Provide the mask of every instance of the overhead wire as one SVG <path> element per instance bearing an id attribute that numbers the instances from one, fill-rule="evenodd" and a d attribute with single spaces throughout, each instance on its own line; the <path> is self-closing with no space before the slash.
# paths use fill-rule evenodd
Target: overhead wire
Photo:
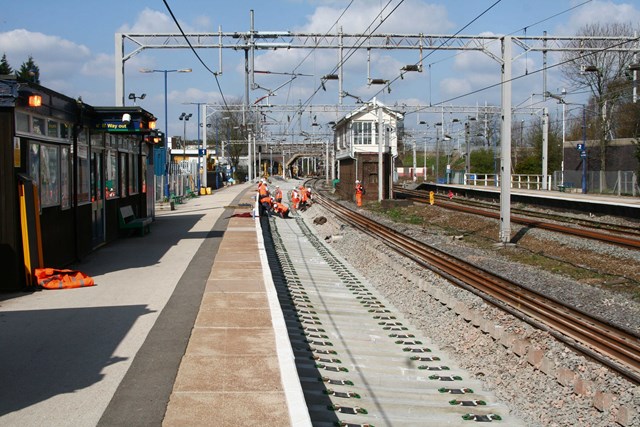
<path id="1" fill-rule="evenodd" d="M 344 16 L 355 0 L 351 0 L 348 5 L 344 8 L 339 16 L 325 33 L 324 36 L 326 37 L 334 28 L 339 22 L 342 17 Z M 295 73 L 297 69 L 301 67 L 302 65 L 317 48 L 321 42 L 319 40 L 301 61 L 292 69 L 292 73 Z M 289 86 L 285 102 L 286 105 L 290 97 L 291 91 L 291 86 Z"/>
<path id="2" fill-rule="evenodd" d="M 571 62 L 594 55 L 596 53 L 603 52 L 625 44 L 639 41 L 640 37 L 635 37 L 619 43 L 611 45 L 595 51 L 591 51 L 563 61 L 532 71 L 525 75 L 525 74 L 513 77 L 506 81 L 510 82 L 516 81 L 533 74 L 535 74 L 543 71 L 547 69 L 552 69 Z M 435 106 L 442 105 L 472 95 L 494 88 L 499 87 L 506 82 L 500 82 L 477 89 L 436 103 Z M 425 109 L 424 108 L 415 110 L 416 113 Z"/>
<path id="3" fill-rule="evenodd" d="M 226 110 L 229 110 L 229 106 L 227 102 L 220 84 L 218 77 L 219 73 L 214 71 L 210 69 L 197 52 L 186 35 L 173 12 L 167 1 L 163 0 L 164 4 L 172 18 L 172 19 L 179 30 L 190 49 L 207 71 L 213 75 L 224 105 Z M 231 118 L 232 122 L 234 119 L 232 116 Z"/>
<path id="4" fill-rule="evenodd" d="M 439 49 L 445 45 L 452 39 L 487 13 L 503 0 L 496 0 L 493 4 L 488 7 L 481 13 L 474 18 L 462 27 L 455 33 L 439 44 L 436 48 L 431 50 L 416 63 L 413 65 L 417 65 L 421 63 L 423 59 L 426 59 Z M 388 82 L 385 86 L 388 87 L 394 82 L 402 78 L 403 74 L 403 72 L 392 80 Z M 374 97 L 382 92 L 384 88 L 374 94 Z"/>
<path id="5" fill-rule="evenodd" d="M 586 0 L 586 1 L 556 13 L 538 21 L 513 31 L 506 35 L 512 35 L 527 29 L 533 27 L 557 17 L 564 14 L 572 11 L 589 3 L 594 0 Z M 459 56 L 468 53 L 466 52 L 460 52 L 453 55 L 448 56 L 437 61 L 434 61 L 428 64 L 429 69 L 430 71 L 432 66 L 440 63 L 448 61 Z M 426 55 L 419 60 L 418 65 L 424 59 L 428 57 Z M 488 45 L 496 43 L 492 41 Z M 430 98 L 429 105 L 432 105 Z M 430 91 L 431 94 L 431 88 Z"/>
<path id="6" fill-rule="evenodd" d="M 365 32 L 370 30 L 369 34 L 373 34 L 397 9 L 405 0 L 402 0 L 388 13 L 386 17 L 382 18 L 382 14 L 393 0 L 389 0 L 385 6 L 378 14 L 365 30 Z M 351 58 L 357 51 L 370 37 L 370 36 L 361 36 L 356 40 L 357 46 L 351 48 L 347 51 L 346 58 L 343 58 L 332 70 L 329 74 L 333 74 Z M 319 85 L 303 104 L 300 106 L 306 108 L 313 98 L 321 89 L 323 85 Z M 380 22 L 371 31 L 370 29 L 378 18 L 380 18 Z"/>

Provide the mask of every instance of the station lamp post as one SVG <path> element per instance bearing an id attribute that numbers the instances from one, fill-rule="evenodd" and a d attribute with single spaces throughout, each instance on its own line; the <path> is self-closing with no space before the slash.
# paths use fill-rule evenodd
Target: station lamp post
<path id="1" fill-rule="evenodd" d="M 471 143 L 470 138 L 470 132 L 471 122 L 477 120 L 476 117 L 468 116 L 466 121 L 464 125 L 465 125 L 465 142 L 466 148 L 465 146 L 466 151 L 465 166 L 465 174 L 468 175 L 471 173 L 471 160 L 470 162 L 471 155 L 470 150 L 471 152 L 470 143 Z M 467 175 L 464 179 L 468 179 Z"/>
<path id="2" fill-rule="evenodd" d="M 192 113 L 186 114 L 188 113 L 182 112 L 180 116 L 179 115 L 179 120 L 183 121 L 183 161 L 186 161 L 186 122 L 192 117 Z"/>
<path id="3" fill-rule="evenodd" d="M 438 122 L 434 125 L 436 129 L 436 147 L 435 158 L 436 156 L 435 163 L 435 172 L 436 184 L 438 184 L 439 178 L 439 155 L 440 157 L 439 148 L 439 140 L 440 142 L 439 133 L 439 128 L 442 127 L 442 122 Z"/>
<path id="4" fill-rule="evenodd" d="M 426 183 L 427 179 L 427 140 L 428 138 L 425 134 L 424 140 L 423 167 L 423 179 Z M 429 124 L 421 120 L 420 124 L 425 124 L 427 128 L 429 128 Z"/>
<path id="5" fill-rule="evenodd" d="M 165 140 L 164 145 L 162 148 L 162 159 L 164 170 L 164 195 L 167 199 L 169 196 L 169 174 L 167 150 L 168 138 L 168 105 L 167 82 L 167 74 L 175 72 L 182 73 L 188 73 L 192 72 L 192 69 L 189 68 L 185 69 L 139 69 L 141 73 L 164 73 L 164 94 L 165 132 L 164 136 Z M 158 171 L 156 168 L 156 175 L 158 175 Z"/>
<path id="6" fill-rule="evenodd" d="M 201 132 L 201 127 L 203 127 L 203 123 L 201 121 L 201 109 L 204 105 L 204 122 L 208 121 L 207 120 L 206 113 L 206 108 L 209 104 L 202 102 L 186 102 L 182 104 L 197 105 L 197 147 L 198 151 L 197 160 L 197 169 L 198 169 L 196 182 L 197 192 L 198 196 L 200 194 L 201 184 L 201 149 L 202 145 Z M 205 140 L 206 142 L 206 127 L 211 127 L 208 125 L 204 128 Z"/>
<path id="7" fill-rule="evenodd" d="M 562 147 L 561 170 L 561 186 L 565 187 L 564 186 L 565 166 L 565 159 L 564 150 L 566 139 L 566 106 L 567 104 L 564 98 L 566 95 L 566 90 L 563 88 L 560 95 L 558 95 L 547 92 L 546 95 L 547 96 L 557 100 L 562 106 Z"/>
<path id="8" fill-rule="evenodd" d="M 146 93 L 141 94 L 140 96 L 136 96 L 136 94 L 135 93 L 131 93 L 128 95 L 128 99 L 133 100 L 133 104 L 135 107 L 136 103 L 137 98 L 138 99 L 142 100 L 145 99 L 146 95 Z"/>

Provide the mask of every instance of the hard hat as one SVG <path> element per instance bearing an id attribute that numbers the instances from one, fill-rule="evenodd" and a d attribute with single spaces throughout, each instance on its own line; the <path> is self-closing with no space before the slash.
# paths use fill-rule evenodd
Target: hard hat
<path id="1" fill-rule="evenodd" d="M 361 181 L 357 180 L 356 179 L 355 183 L 359 183 Z"/>

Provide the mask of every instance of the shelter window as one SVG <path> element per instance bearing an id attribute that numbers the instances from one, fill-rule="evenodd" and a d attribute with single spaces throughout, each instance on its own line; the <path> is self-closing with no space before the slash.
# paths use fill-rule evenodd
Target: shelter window
<path id="1" fill-rule="evenodd" d="M 59 122 L 52 120 L 47 120 L 47 136 L 57 138 L 59 137 Z"/>
<path id="2" fill-rule="evenodd" d="M 129 154 L 128 157 L 128 186 L 129 194 L 139 194 L 138 171 L 137 163 L 138 161 L 138 155 L 134 154 Z"/>
<path id="3" fill-rule="evenodd" d="M 45 130 L 45 119 L 38 117 L 33 116 L 32 119 L 32 133 L 36 135 L 46 135 Z"/>
<path id="4" fill-rule="evenodd" d="M 117 197 L 119 193 L 118 176 L 118 171 L 117 152 L 114 150 L 108 150 L 106 157 L 106 184 L 107 198 L 109 199 Z"/>
<path id="5" fill-rule="evenodd" d="M 127 153 L 119 153 L 120 163 L 119 177 L 120 185 L 120 192 L 121 196 L 126 196 L 127 192 Z"/>
<path id="6" fill-rule="evenodd" d="M 60 205 L 64 208 L 69 206 L 70 199 L 69 196 L 70 191 L 69 172 L 70 168 L 69 147 L 65 146 L 64 147 L 48 144 L 43 144 L 32 141 L 29 144 L 28 167 L 29 173 L 34 182 L 38 187 L 41 207 L 48 207 Z M 64 203 L 61 203 L 61 194 L 65 197 Z"/>
<path id="7" fill-rule="evenodd" d="M 60 168 L 59 147 L 45 144 L 41 144 L 40 151 L 40 194 L 42 207 L 55 206 L 60 204 Z"/>
<path id="8" fill-rule="evenodd" d="M 84 129 L 78 133 L 78 151 L 77 155 L 78 163 L 77 177 L 78 187 L 78 192 L 77 196 L 79 204 L 90 202 L 90 169 L 89 148 L 87 142 L 88 141 L 86 129 Z"/>
<path id="9" fill-rule="evenodd" d="M 61 209 L 69 209 L 71 205 L 72 185 L 72 165 L 69 146 L 60 146 L 61 154 L 61 165 L 60 172 L 61 194 Z"/>
<path id="10" fill-rule="evenodd" d="M 27 133 L 29 133 L 29 121 L 30 117 L 28 114 L 17 112 L 16 115 L 16 128 L 18 132 Z"/>

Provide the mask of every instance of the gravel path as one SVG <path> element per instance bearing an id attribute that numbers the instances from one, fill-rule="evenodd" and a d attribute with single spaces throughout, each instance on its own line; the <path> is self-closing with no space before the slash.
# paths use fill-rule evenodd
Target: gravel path
<path id="1" fill-rule="evenodd" d="M 319 235 L 373 283 L 382 294 L 436 342 L 455 357 L 514 411 L 515 415 L 530 421 L 530 426 L 640 426 L 640 388 L 586 358 L 571 351 L 552 337 L 485 303 L 479 298 L 453 285 L 446 280 L 400 256 L 379 242 L 339 221 L 329 212 L 316 204 L 301 214 L 313 224 L 313 219 L 322 216 L 328 219 L 324 224 L 314 226 Z M 527 286 L 546 293 L 635 331 L 640 331 L 640 305 L 628 288 L 635 283 L 640 257 L 636 251 L 594 243 L 541 230 L 526 230 L 516 246 L 498 249 L 494 246 L 478 244 L 484 232 L 489 235 L 498 228 L 495 222 L 452 212 L 433 214 L 434 209 L 418 208 L 434 215 L 420 225 L 398 224 L 367 211 L 362 212 L 414 237 Z M 434 298 L 439 292 L 473 310 L 492 323 L 543 352 L 551 367 L 542 368 L 533 366 L 507 346 L 457 314 L 453 303 L 444 304 Z M 560 275 L 534 266 L 513 262 L 514 254 L 520 256 L 543 250 L 546 258 L 563 258 L 551 247 L 555 247 L 569 254 L 574 269 L 587 268 L 599 256 L 602 262 L 591 268 L 594 279 L 577 282 L 566 275 Z M 604 277 L 611 269 L 623 287 L 605 286 L 612 276 Z M 571 372 L 572 382 L 558 377 L 560 372 Z M 469 227 L 481 231 L 470 234 Z M 437 226 L 438 221 L 447 226 Z"/>

